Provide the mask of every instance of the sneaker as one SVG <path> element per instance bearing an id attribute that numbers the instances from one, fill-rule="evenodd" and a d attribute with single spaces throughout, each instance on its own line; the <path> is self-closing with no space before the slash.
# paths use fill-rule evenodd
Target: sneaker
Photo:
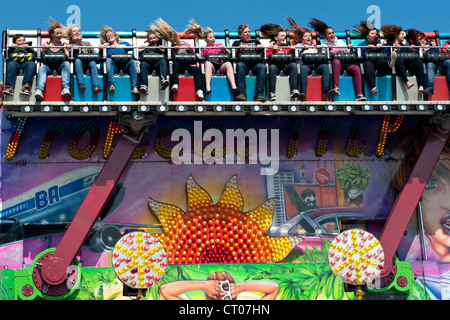
<path id="1" fill-rule="evenodd" d="M 295 90 L 292 90 L 290 97 L 291 98 L 295 98 L 300 97 L 300 93 L 297 89 L 293 89 Z"/>
<path id="2" fill-rule="evenodd" d="M 306 101 L 307 99 L 306 98 L 306 94 L 302 92 L 303 93 L 300 93 L 299 97 L 301 101 Z"/>
<path id="3" fill-rule="evenodd" d="M 26 84 L 24 85 L 23 85 L 20 91 L 21 94 L 25 95 L 30 96 L 31 90 L 30 86 Z"/>
<path id="4" fill-rule="evenodd" d="M 81 93 L 84 93 L 86 90 L 86 86 L 83 84 L 79 86 L 79 89 Z"/>
<path id="5" fill-rule="evenodd" d="M 14 93 L 13 87 L 8 85 L 7 85 L 3 91 L 3 95 L 4 94 L 12 96 Z"/>
<path id="6" fill-rule="evenodd" d="M 136 95 L 140 93 L 138 89 L 136 88 L 138 87 L 134 87 L 131 91 L 131 93 Z"/>
<path id="7" fill-rule="evenodd" d="M 161 80 L 160 89 L 161 90 L 165 90 L 169 85 L 169 81 L 167 80 Z"/>
<path id="8" fill-rule="evenodd" d="M 432 87 L 429 87 L 425 88 L 422 92 L 423 94 L 428 95 L 433 95 L 434 93 L 434 91 Z"/>
<path id="9" fill-rule="evenodd" d="M 202 90 L 199 90 L 196 92 L 196 96 L 201 99 L 204 99 L 204 95 Z"/>
<path id="10" fill-rule="evenodd" d="M 173 86 L 172 84 L 171 91 L 176 92 L 177 92 L 179 87 L 178 84 L 174 84 Z"/>
<path id="11" fill-rule="evenodd" d="M 265 102 L 267 100 L 261 95 L 256 95 L 254 100 L 257 101 L 261 102 Z"/>
<path id="12" fill-rule="evenodd" d="M 236 101 L 247 101 L 247 96 L 241 93 L 236 96 Z"/>
<path id="13" fill-rule="evenodd" d="M 69 88 L 63 88 L 62 93 L 61 91 L 61 95 L 65 97 L 69 97 L 71 95 L 70 90 Z"/>
<path id="14" fill-rule="evenodd" d="M 366 101 L 366 99 L 362 94 L 358 94 L 360 95 L 357 95 L 355 101 Z"/>
<path id="15" fill-rule="evenodd" d="M 111 92 L 115 92 L 115 86 L 114 85 L 110 85 L 109 90 Z"/>
<path id="16" fill-rule="evenodd" d="M 371 91 L 371 92 L 373 96 L 377 96 L 378 95 L 378 91 L 376 87 L 374 87 Z"/>
<path id="17" fill-rule="evenodd" d="M 38 89 L 36 89 L 35 92 L 35 98 L 37 99 L 41 99 L 43 98 L 43 94 L 42 90 Z"/>
<path id="18" fill-rule="evenodd" d="M 397 57 L 397 53 L 396 51 L 392 51 L 391 54 L 389 63 L 389 67 L 392 69 L 395 65 L 395 64 Z"/>
<path id="19" fill-rule="evenodd" d="M 102 88 L 100 87 L 97 87 L 93 88 L 93 93 L 97 95 L 98 94 L 102 92 Z"/>
<path id="20" fill-rule="evenodd" d="M 272 92 L 269 94 L 269 101 L 276 101 L 276 94 Z"/>
<path id="21" fill-rule="evenodd" d="M 148 95 L 148 89 L 146 85 L 141 85 L 139 90 L 141 94 Z"/>

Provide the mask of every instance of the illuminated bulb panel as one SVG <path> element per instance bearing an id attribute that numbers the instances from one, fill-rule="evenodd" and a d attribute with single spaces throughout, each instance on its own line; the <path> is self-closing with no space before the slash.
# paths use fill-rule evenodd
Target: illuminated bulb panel
<path id="1" fill-rule="evenodd" d="M 271 223 L 276 202 L 275 198 L 269 199 L 253 210 L 245 213 L 243 211 L 244 203 L 237 184 L 237 177 L 233 176 L 228 182 L 220 200 L 215 205 L 209 194 L 190 176 L 187 182 L 188 207 L 186 212 L 173 205 L 158 202 L 150 198 L 149 203 L 150 207 L 160 220 L 165 230 L 165 235 L 157 235 L 166 248 L 169 264 L 225 263 L 247 263 L 276 262 L 285 258 L 296 244 L 301 241 L 293 237 L 270 237 L 265 234 Z"/>
<path id="2" fill-rule="evenodd" d="M 148 233 L 139 231 L 126 234 L 116 244 L 112 252 L 111 258 L 114 271 L 119 280 L 126 285 L 132 288 L 139 289 L 145 289 L 149 288 L 159 281 L 165 273 L 167 265 L 167 256 L 164 247 L 156 237 Z"/>
<path id="3" fill-rule="evenodd" d="M 71 122 L 69 121 L 64 121 L 60 122 L 52 121 L 48 126 L 47 130 L 46 130 L 44 138 L 39 151 L 39 158 L 42 159 L 46 159 L 49 155 L 49 151 L 52 144 L 56 137 L 66 131 L 71 127 Z"/>
<path id="4" fill-rule="evenodd" d="M 384 251 L 379 242 L 372 234 L 363 230 L 355 229 L 343 232 L 335 238 L 330 247 L 328 254 L 330 267 L 335 275 L 344 282 L 353 285 L 363 285 L 371 282 L 379 276 L 384 264 L 385 259 L 384 255 Z"/>
<path id="5" fill-rule="evenodd" d="M 27 117 L 19 117 L 16 124 L 15 129 L 12 134 L 9 142 L 7 148 L 6 155 L 6 159 L 9 160 L 13 159 L 16 155 L 18 146 L 26 123 Z"/>

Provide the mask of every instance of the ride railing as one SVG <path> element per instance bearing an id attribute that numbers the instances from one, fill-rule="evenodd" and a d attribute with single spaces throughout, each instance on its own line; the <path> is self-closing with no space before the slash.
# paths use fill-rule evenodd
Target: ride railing
<path id="1" fill-rule="evenodd" d="M 402 99 L 393 95 L 392 99 L 368 101 L 354 101 L 349 99 L 337 100 L 319 99 L 307 101 L 301 101 L 290 99 L 263 102 L 251 101 L 235 101 L 231 98 L 218 101 L 186 99 L 179 95 L 178 101 L 174 99 L 169 89 L 165 98 L 145 99 L 141 94 L 133 96 L 129 99 L 110 99 L 110 95 L 104 90 L 103 96 L 93 100 L 86 99 L 80 100 L 74 99 L 76 88 L 74 84 L 74 73 L 75 49 L 95 49 L 95 54 L 86 54 L 82 57 L 87 61 L 95 61 L 103 78 L 103 88 L 107 88 L 106 83 L 106 70 L 107 48 L 100 45 L 70 47 L 64 46 L 51 48 L 69 48 L 69 56 L 59 58 L 69 60 L 71 75 L 71 98 L 67 99 L 41 101 L 33 99 L 34 91 L 29 99 L 5 97 L 3 105 L 8 113 L 15 115 L 81 115 L 115 115 L 119 113 L 135 111 L 171 114 L 197 115 L 201 113 L 207 115 L 251 113 L 260 114 L 288 114 L 286 115 L 321 113 L 336 113 L 340 114 L 367 113 L 430 113 L 445 111 L 450 105 L 449 99 L 437 100 L 427 100 L 423 97 L 408 99 Z M 239 47 L 230 46 L 232 33 L 225 33 L 226 38 L 219 41 L 230 54 L 220 54 L 221 58 L 234 64 L 249 58 L 251 63 L 260 62 L 265 64 L 294 62 L 299 65 L 303 63 L 324 63 L 330 65 L 331 60 L 335 58 L 342 59 L 344 63 L 360 64 L 366 60 L 389 59 L 389 53 L 398 47 L 383 44 L 382 53 L 362 54 L 361 50 L 369 47 L 355 45 L 340 47 L 333 47 L 333 50 L 344 50 L 333 54 L 327 45 L 310 45 L 309 48 L 319 50 L 314 54 L 303 54 L 304 48 L 296 47 L 293 55 L 283 53 L 267 55 L 268 45 L 260 51 L 255 50 L 255 54 L 242 56 L 237 54 Z M 204 49 L 216 48 L 200 44 L 202 40 L 192 39 L 191 54 L 183 56 L 172 54 L 178 48 L 164 42 L 160 48 L 167 50 L 165 58 L 169 66 L 169 78 L 172 74 L 172 62 L 180 58 L 201 68 L 204 74 L 204 62 L 208 59 L 201 54 Z M 439 63 L 449 58 L 448 53 L 430 55 L 425 52 L 428 47 L 412 46 L 407 53 L 402 51 L 405 59 L 418 58 L 425 62 Z M 137 62 L 138 72 L 141 58 L 139 51 L 144 46 L 133 40 L 133 45 L 126 47 L 127 53 L 117 57 L 123 60 L 132 59 Z M 42 45 L 30 45 L 37 53 L 35 61 L 37 70 L 46 59 L 59 59 L 54 57 L 46 58 L 40 50 L 46 47 Z M 7 45 L 4 36 L 2 50 L 4 59 L 3 68 L 4 76 L 6 71 L 6 52 L 11 45 Z M 394 67 L 389 91 L 399 90 Z M 282 74 L 277 77 L 280 86 L 287 87 L 286 77 Z M 121 33 L 122 36 L 144 36 L 142 32 Z M 21 33 L 25 36 L 36 33 L 15 30 L 15 34 Z M 317 84 L 313 82 L 308 90 L 318 90 Z M 84 32 L 83 37 L 98 35 Z M 444 46 L 436 45 L 431 47 L 443 50 Z M 278 49 L 292 48 L 290 46 L 279 46 Z M 309 78 L 319 77 L 313 74 Z M 409 47 L 403 45 L 402 50 Z M 438 73 L 436 77 L 444 77 Z M 129 91 L 129 87 L 125 86 L 125 90 Z"/>

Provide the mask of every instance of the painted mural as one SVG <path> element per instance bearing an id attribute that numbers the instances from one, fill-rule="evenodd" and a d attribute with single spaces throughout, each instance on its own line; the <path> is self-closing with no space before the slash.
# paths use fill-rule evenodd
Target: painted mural
<path id="1" fill-rule="evenodd" d="M 180 117 L 158 116 L 156 123 L 143 138 L 92 233 L 77 257 L 84 269 L 78 292 L 69 299 L 129 299 L 123 296 L 123 285 L 112 270 L 111 243 L 99 241 L 101 234 L 120 235 L 126 230 L 147 229 L 164 244 L 168 264 L 164 274 L 146 293 L 144 299 L 251 299 L 296 300 L 329 299 L 355 299 L 355 293 L 345 291 L 343 283 L 331 272 L 327 254 L 331 241 L 344 229 L 361 228 L 379 236 L 396 196 L 405 180 L 427 131 L 427 123 L 416 116 L 330 116 L 298 117 L 245 115 L 225 117 Z M 57 246 L 65 229 L 75 215 L 90 187 L 114 148 L 116 135 L 123 131 L 116 118 L 100 117 L 46 118 L 30 117 L 10 118 L 2 113 L 1 219 L 0 264 L 3 279 L 10 279 L 12 270 L 29 268 L 38 252 Z M 420 215 L 414 215 L 397 253 L 399 259 L 410 261 L 416 280 L 406 299 L 450 299 L 450 272 L 448 264 L 450 255 L 449 178 L 448 143 L 422 197 Z M 2 286 L 0 300 L 21 299 L 6 288 Z M 221 285 L 214 291 L 209 286 Z M 18 223 L 12 218 L 21 216 Z"/>

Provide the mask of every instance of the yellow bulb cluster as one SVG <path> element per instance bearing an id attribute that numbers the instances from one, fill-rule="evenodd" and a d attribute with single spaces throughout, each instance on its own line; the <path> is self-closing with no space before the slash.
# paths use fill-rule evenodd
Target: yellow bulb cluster
<path id="1" fill-rule="evenodd" d="M 294 245 L 288 237 L 270 237 L 265 234 L 266 229 L 270 226 L 276 201 L 275 199 L 270 199 L 254 210 L 247 213 L 242 213 L 243 201 L 237 184 L 236 177 L 232 177 L 227 184 L 222 197 L 215 205 L 207 192 L 197 184 L 190 176 L 187 183 L 188 202 L 189 201 L 187 213 L 172 205 L 159 203 L 151 198 L 149 202 L 151 208 L 159 218 L 165 229 L 165 236 L 158 236 L 167 251 L 168 257 L 168 263 L 180 264 L 199 263 L 235 263 L 272 262 L 282 260 L 292 249 Z"/>
<path id="2" fill-rule="evenodd" d="M 378 240 L 372 234 L 363 230 L 353 229 L 349 231 L 345 231 L 335 238 L 330 247 L 328 255 L 329 259 L 329 263 L 332 270 L 338 277 L 346 283 L 360 285 L 373 281 L 379 274 L 384 264 L 384 252 Z"/>
<path id="3" fill-rule="evenodd" d="M 15 157 L 20 139 L 23 133 L 24 128 L 26 123 L 27 117 L 19 117 L 16 124 L 14 132 L 13 132 L 7 147 L 6 154 L 6 159 L 9 160 L 13 159 Z"/>
<path id="4" fill-rule="evenodd" d="M 147 233 L 139 232 L 130 233 L 123 236 L 115 246 L 112 253 L 112 263 L 116 274 L 120 281 L 133 288 L 146 288 L 151 287 L 154 283 L 158 282 L 165 273 L 167 265 L 167 255 L 163 246 L 157 238 Z"/>
<path id="5" fill-rule="evenodd" d="M 362 126 L 362 121 L 358 120 L 355 125 L 351 133 L 347 142 L 346 149 L 347 154 L 350 156 L 356 157 L 361 155 L 366 146 L 367 142 L 366 140 L 363 141 L 359 144 L 356 143 L 358 136 Z"/>
<path id="6" fill-rule="evenodd" d="M 70 128 L 71 124 L 70 121 L 64 121 L 60 122 L 52 121 L 48 126 L 44 136 L 44 138 L 39 151 L 39 158 L 41 159 L 45 159 L 48 157 L 50 148 L 55 138 L 62 133 Z"/>
<path id="7" fill-rule="evenodd" d="M 103 150 L 103 155 L 104 159 L 108 159 L 110 155 L 112 150 L 112 146 L 114 138 L 117 134 L 119 134 L 123 133 L 123 127 L 116 122 L 118 121 L 116 121 L 111 120 L 109 125 L 106 139 Z"/>
<path id="8" fill-rule="evenodd" d="M 164 146 L 164 142 L 165 138 L 169 136 L 171 133 L 171 131 L 164 129 L 162 130 L 161 130 L 156 140 L 155 145 L 155 149 L 158 154 L 162 157 L 167 159 L 171 159 L 172 148 L 167 148 L 169 147 Z"/>
<path id="9" fill-rule="evenodd" d="M 291 134 L 288 142 L 287 155 L 288 158 L 291 158 L 297 154 L 297 146 L 299 137 L 299 133 L 297 132 Z"/>
<path id="10" fill-rule="evenodd" d="M 93 121 L 86 121 L 76 128 L 75 132 L 72 137 L 71 141 L 69 143 L 69 152 L 72 157 L 76 159 L 81 160 L 85 159 L 89 157 L 94 153 L 96 148 L 99 141 L 99 131 L 98 124 Z M 90 139 L 87 145 L 84 149 L 78 151 L 78 144 L 82 137 L 86 131 L 90 133 Z"/>
<path id="11" fill-rule="evenodd" d="M 382 123 L 380 132 L 376 148 L 376 154 L 379 158 L 380 157 L 384 154 L 385 145 L 387 137 L 387 135 L 393 133 L 398 130 L 401 125 L 405 116 L 399 114 L 393 124 L 389 121 L 391 116 L 387 115 L 385 115 Z"/>

